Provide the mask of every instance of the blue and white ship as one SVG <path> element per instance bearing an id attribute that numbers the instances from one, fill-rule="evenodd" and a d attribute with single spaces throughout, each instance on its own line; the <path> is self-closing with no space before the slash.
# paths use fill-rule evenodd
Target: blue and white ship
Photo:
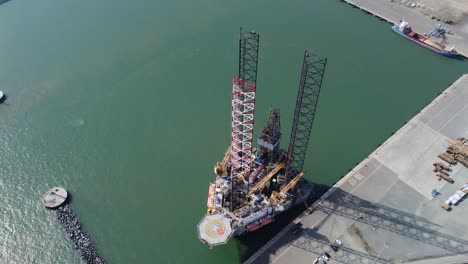
<path id="1" fill-rule="evenodd" d="M 433 41 L 429 38 L 414 31 L 411 28 L 407 22 L 403 20 L 404 21 L 400 21 L 392 26 L 392 30 L 397 34 L 406 39 L 407 39 L 416 44 L 432 51 L 438 54 L 443 55 L 449 57 L 458 57 L 459 53 L 452 48 L 448 49 L 445 45 L 441 43 L 437 43 Z"/>

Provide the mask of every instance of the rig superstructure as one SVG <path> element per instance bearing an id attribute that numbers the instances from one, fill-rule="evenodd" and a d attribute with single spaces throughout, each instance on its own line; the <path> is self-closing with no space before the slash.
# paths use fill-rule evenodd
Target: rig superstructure
<path id="1" fill-rule="evenodd" d="M 241 30 L 239 45 L 239 76 L 233 78 L 232 92 L 231 131 L 231 144 L 226 151 L 223 160 L 215 165 L 214 170 L 216 177 L 215 181 L 209 185 L 209 189 L 207 205 L 207 214 L 198 225 L 198 234 L 201 241 L 211 246 L 225 244 L 231 237 L 254 231 L 274 221 L 274 216 L 306 200 L 312 192 L 312 187 L 302 178 L 304 174 L 303 167 L 321 87 L 326 64 L 326 59 L 305 51 L 288 151 L 281 150 L 280 110 L 276 108 L 271 108 L 268 119 L 262 130 L 257 142 L 259 149 L 253 148 L 253 134 L 259 43 L 259 35 L 253 31 L 249 32 Z"/>

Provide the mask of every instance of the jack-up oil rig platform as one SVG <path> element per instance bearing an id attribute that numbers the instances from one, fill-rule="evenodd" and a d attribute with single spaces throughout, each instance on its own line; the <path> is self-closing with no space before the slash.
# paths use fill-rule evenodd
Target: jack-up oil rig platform
<path id="1" fill-rule="evenodd" d="M 211 246 L 225 244 L 231 237 L 254 231 L 272 222 L 275 216 L 304 201 L 309 197 L 313 188 L 302 178 L 304 174 L 303 167 L 321 87 L 326 64 L 326 59 L 305 51 L 288 151 L 280 149 L 281 132 L 280 127 L 280 110 L 276 108 L 270 109 L 269 117 L 261 132 L 257 142 L 258 148 L 252 146 L 253 134 L 259 43 L 259 35 L 253 31 L 249 32 L 241 30 L 239 45 L 239 76 L 233 78 L 232 92 L 231 133 L 231 145 L 227 148 L 223 160 L 215 165 L 214 170 L 216 177 L 214 182 L 209 185 L 207 208 L 207 214 L 198 225 L 198 234 L 201 241 Z"/>

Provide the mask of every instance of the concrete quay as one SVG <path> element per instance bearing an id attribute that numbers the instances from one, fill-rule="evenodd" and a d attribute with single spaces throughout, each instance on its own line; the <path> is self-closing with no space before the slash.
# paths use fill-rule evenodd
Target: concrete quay
<path id="1" fill-rule="evenodd" d="M 420 264 L 443 263 L 468 263 L 468 201 L 462 200 L 448 212 L 441 208 L 445 201 L 464 184 L 468 183 L 468 169 L 460 164 L 451 167 L 450 175 L 455 180 L 453 184 L 438 179 L 432 170 L 434 162 L 443 162 L 436 156 L 448 148 L 447 140 L 454 140 L 460 137 L 468 138 L 468 74 L 465 74 L 427 106 L 337 183 L 298 218 L 287 226 L 263 247 L 243 263 L 309 264 L 325 253 L 330 255 L 329 264 L 342 263 L 407 263 Z M 343 243 L 336 252 L 329 245 L 338 239 Z M 436 188 L 440 195 L 433 197 L 431 193 Z"/>
<path id="2" fill-rule="evenodd" d="M 67 200 L 68 194 L 66 190 L 64 188 L 60 187 L 54 187 L 48 191 L 43 197 L 43 201 L 42 201 L 45 207 L 50 208 L 55 208 L 63 204 Z"/>
<path id="3" fill-rule="evenodd" d="M 383 0 L 342 0 L 342 1 L 360 9 L 365 12 L 375 16 L 392 24 L 404 19 L 409 23 L 413 30 L 421 34 L 431 32 L 437 24 L 442 24 L 443 27 L 450 30 L 452 34 L 446 34 L 446 46 L 451 48 L 454 44 L 456 50 L 464 57 L 468 59 L 468 16 L 463 20 L 454 26 L 442 23 L 441 21 L 433 20 L 416 9 L 405 6 L 399 3 L 399 1 Z M 440 42 L 441 38 L 436 40 Z M 412 43 L 408 42 L 408 46 Z"/>

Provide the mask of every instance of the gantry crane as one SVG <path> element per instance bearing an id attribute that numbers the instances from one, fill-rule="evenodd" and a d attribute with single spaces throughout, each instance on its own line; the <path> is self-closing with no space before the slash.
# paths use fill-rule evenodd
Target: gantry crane
<path id="1" fill-rule="evenodd" d="M 433 36 L 437 38 L 441 38 L 439 37 L 445 38 L 445 34 L 447 31 L 441 24 L 437 24 L 435 27 L 435 29 L 430 32 L 424 35 L 428 35 L 426 36 L 429 37 Z"/>

